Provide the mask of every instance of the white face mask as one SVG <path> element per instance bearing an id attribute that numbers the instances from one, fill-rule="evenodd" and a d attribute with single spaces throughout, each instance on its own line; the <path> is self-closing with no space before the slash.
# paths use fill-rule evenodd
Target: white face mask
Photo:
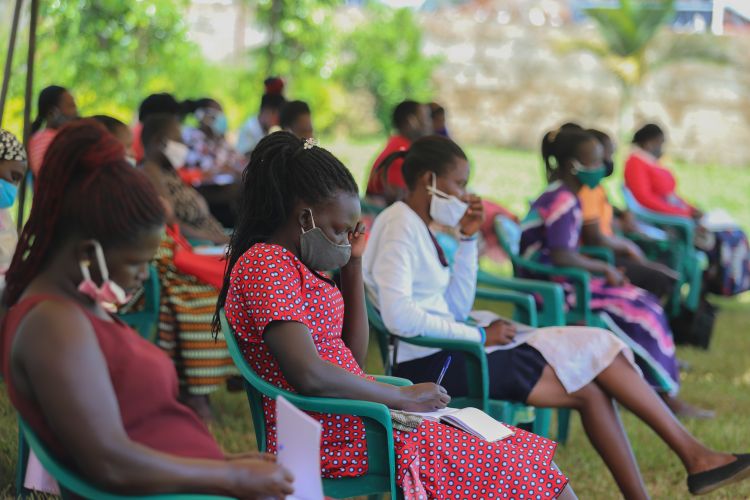
<path id="1" fill-rule="evenodd" d="M 162 150 L 167 159 L 174 168 L 180 168 L 184 166 L 187 156 L 189 152 L 189 148 L 185 144 L 171 140 L 167 140 L 164 149 Z"/>
<path id="2" fill-rule="evenodd" d="M 428 186 L 428 192 L 432 195 L 430 206 L 430 215 L 433 220 L 439 224 L 453 228 L 457 226 L 468 209 L 468 204 L 456 197 L 445 193 L 437 189 L 436 184 L 437 177 L 433 173 L 432 186 Z"/>

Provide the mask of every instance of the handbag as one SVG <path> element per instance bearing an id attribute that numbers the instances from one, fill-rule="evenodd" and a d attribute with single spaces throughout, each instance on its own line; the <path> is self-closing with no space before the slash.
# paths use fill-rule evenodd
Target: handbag
<path id="1" fill-rule="evenodd" d="M 718 309 L 704 298 L 702 298 L 697 308 L 693 311 L 683 308 L 678 316 L 669 321 L 672 329 L 675 342 L 682 345 L 693 345 L 704 349 L 708 349 L 713 332 Z"/>

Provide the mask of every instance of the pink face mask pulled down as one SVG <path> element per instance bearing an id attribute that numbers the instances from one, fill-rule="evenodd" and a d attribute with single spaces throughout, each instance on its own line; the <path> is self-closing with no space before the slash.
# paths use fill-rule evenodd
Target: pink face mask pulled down
<path id="1" fill-rule="evenodd" d="M 83 279 L 78 287 L 78 291 L 106 309 L 111 312 L 116 312 L 118 305 L 122 305 L 128 302 L 130 298 L 126 292 L 117 284 L 109 278 L 108 270 L 101 246 L 98 242 L 94 242 L 96 256 L 99 269 L 103 280 L 101 286 L 97 285 L 91 277 L 90 268 L 91 263 L 87 260 L 83 260 L 79 263 Z"/>

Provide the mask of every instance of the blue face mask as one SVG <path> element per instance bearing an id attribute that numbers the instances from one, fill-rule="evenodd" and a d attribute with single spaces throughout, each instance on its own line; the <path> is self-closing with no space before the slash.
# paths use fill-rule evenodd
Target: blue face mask
<path id="1" fill-rule="evenodd" d="M 213 123 L 211 125 L 212 130 L 218 135 L 223 135 L 226 133 L 228 126 L 227 119 L 224 113 L 220 113 L 215 116 Z"/>
<path id="2" fill-rule="evenodd" d="M 11 207 L 14 203 L 16 199 L 18 192 L 18 187 L 14 184 L 7 181 L 3 179 L 0 179 L 0 209 L 5 209 Z"/>

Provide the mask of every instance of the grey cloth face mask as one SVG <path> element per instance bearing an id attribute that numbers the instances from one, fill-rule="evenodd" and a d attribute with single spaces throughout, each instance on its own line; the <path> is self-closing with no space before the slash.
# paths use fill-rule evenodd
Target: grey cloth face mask
<path id="1" fill-rule="evenodd" d="M 322 229 L 316 226 L 313 218 L 311 209 L 306 209 L 310 211 L 313 228 L 307 231 L 303 229 L 300 238 L 300 259 L 306 266 L 312 270 L 327 271 L 341 268 L 348 263 L 351 257 L 351 244 L 340 245 L 333 242 L 326 236 Z"/>

